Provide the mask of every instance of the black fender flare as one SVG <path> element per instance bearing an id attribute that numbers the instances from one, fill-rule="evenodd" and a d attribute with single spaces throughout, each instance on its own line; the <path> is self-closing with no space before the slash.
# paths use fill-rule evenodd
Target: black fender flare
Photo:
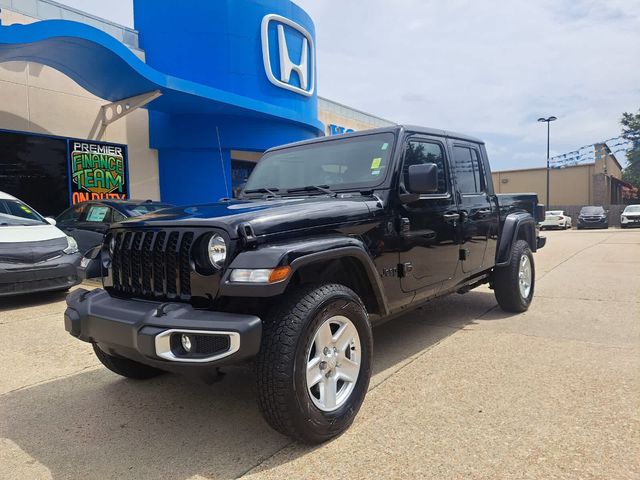
<path id="1" fill-rule="evenodd" d="M 234 258 L 224 274 L 220 286 L 219 296 L 242 297 L 270 297 L 282 294 L 288 286 L 295 272 L 304 266 L 312 264 L 340 258 L 352 258 L 360 264 L 364 271 L 376 301 L 380 313 L 384 315 L 389 312 L 388 305 L 380 277 L 369 253 L 363 242 L 357 238 L 341 236 L 326 236 L 305 239 L 296 241 L 271 244 L 266 244 L 255 249 L 241 252 Z M 236 268 L 258 269 L 263 268 L 267 269 L 290 265 L 293 272 L 284 280 L 270 284 L 246 284 L 229 282 L 231 271 Z"/>
<path id="2" fill-rule="evenodd" d="M 537 249 L 536 228 L 536 223 L 532 215 L 526 211 L 508 214 L 504 222 L 496 254 L 496 266 L 500 267 L 508 265 L 510 261 L 510 253 L 512 247 L 519 237 L 525 239 L 534 253 Z"/>

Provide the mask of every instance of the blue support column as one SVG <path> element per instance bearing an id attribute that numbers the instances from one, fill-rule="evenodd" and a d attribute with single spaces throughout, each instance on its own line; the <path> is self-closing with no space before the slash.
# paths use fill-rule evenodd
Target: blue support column
<path id="1" fill-rule="evenodd" d="M 162 201 L 180 205 L 198 204 L 215 202 L 224 197 L 232 196 L 231 183 L 231 164 L 230 151 L 225 149 L 221 150 L 222 158 L 219 149 L 169 149 L 165 148 L 158 151 L 159 159 L 160 193 Z"/>

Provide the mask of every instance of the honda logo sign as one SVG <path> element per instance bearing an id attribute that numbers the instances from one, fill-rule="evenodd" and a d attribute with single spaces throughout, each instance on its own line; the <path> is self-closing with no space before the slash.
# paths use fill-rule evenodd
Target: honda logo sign
<path id="1" fill-rule="evenodd" d="M 262 21 L 261 29 L 262 49 L 265 72 L 270 82 L 279 87 L 307 96 L 312 96 L 315 89 L 315 55 L 313 38 L 308 31 L 298 24 L 287 18 L 275 14 L 265 15 Z M 279 68 L 275 72 L 270 47 L 270 29 L 271 23 L 275 25 L 278 58 L 276 62 Z M 292 52 L 301 52 L 294 56 Z M 298 46 L 293 44 L 293 42 L 299 42 Z M 287 35 L 288 30 L 292 31 Z M 294 32 L 298 34 L 290 35 Z"/>

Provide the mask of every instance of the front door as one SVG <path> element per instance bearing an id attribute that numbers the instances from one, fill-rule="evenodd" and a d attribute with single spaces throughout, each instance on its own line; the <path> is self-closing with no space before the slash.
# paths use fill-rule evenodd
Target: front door
<path id="1" fill-rule="evenodd" d="M 459 194 L 461 238 L 461 264 L 463 273 L 471 273 L 482 270 L 488 243 L 497 220 L 498 211 L 487 186 L 488 182 L 478 146 L 474 144 L 470 144 L 456 141 L 452 144 L 454 170 L 456 179 L 456 187 Z"/>
<path id="2" fill-rule="evenodd" d="M 445 144 L 441 138 L 423 136 L 413 136 L 408 139 L 405 150 L 400 182 L 400 191 L 405 193 L 409 166 L 418 164 L 435 163 L 438 167 L 439 192 L 432 194 L 422 194 L 417 201 L 409 203 L 401 203 L 399 209 L 399 217 L 401 241 L 400 264 L 401 268 L 401 287 L 404 292 L 416 291 L 419 298 L 436 293 L 442 283 L 452 278 L 455 274 L 459 253 L 457 229 L 459 214 L 454 192 L 452 191 Z"/>

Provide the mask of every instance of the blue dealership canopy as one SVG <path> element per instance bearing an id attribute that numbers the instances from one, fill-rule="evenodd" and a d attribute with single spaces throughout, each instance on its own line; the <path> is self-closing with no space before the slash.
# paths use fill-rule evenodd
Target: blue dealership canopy
<path id="1" fill-rule="evenodd" d="M 115 101 L 152 91 L 158 90 L 163 94 L 146 108 L 169 114 L 212 114 L 283 120 L 306 125 L 317 130 L 317 135 L 324 130 L 322 124 L 317 120 L 310 126 L 309 118 L 297 110 L 270 103 L 162 73 L 146 64 L 124 45 L 114 38 L 100 30 L 82 23 L 62 20 L 47 20 L 25 25 L 0 26 L 0 62 L 25 61 L 47 65 L 62 72 L 94 95 L 111 101 Z"/>

